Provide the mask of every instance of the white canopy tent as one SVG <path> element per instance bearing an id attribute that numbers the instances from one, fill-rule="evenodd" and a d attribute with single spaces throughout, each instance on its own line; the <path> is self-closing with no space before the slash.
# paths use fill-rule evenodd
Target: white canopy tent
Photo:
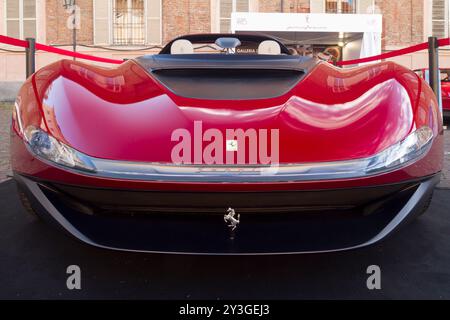
<path id="1" fill-rule="evenodd" d="M 314 44 L 321 39 L 316 35 L 325 35 L 326 41 L 344 42 L 343 53 L 344 60 L 367 57 L 381 54 L 382 15 L 378 14 L 333 14 L 311 13 L 272 13 L 250 12 L 233 12 L 231 19 L 231 29 L 233 33 L 240 32 L 260 32 L 271 34 L 288 38 L 294 34 L 296 40 L 300 40 L 304 43 Z M 345 37 L 349 34 L 354 35 L 349 38 Z"/>

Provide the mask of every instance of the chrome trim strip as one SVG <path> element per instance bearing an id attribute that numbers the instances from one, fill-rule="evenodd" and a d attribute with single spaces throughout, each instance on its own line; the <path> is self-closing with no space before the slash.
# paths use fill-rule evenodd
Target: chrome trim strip
<path id="1" fill-rule="evenodd" d="M 377 162 L 379 156 L 383 152 L 371 157 L 359 159 L 342 161 L 294 164 L 264 165 L 179 165 L 167 163 L 145 163 L 110 160 L 88 157 L 89 161 L 96 167 L 96 172 L 77 170 L 60 166 L 63 169 L 87 175 L 92 175 L 97 177 L 117 179 L 149 181 L 192 182 L 286 182 L 343 179 L 366 177 L 389 172 L 417 161 L 424 157 L 432 146 L 432 138 L 421 149 L 417 157 L 403 163 L 380 169 L 374 168 L 373 164 Z"/>
<path id="2" fill-rule="evenodd" d="M 285 164 L 259 165 L 206 165 L 145 162 L 137 162 L 102 159 L 89 156 L 67 146 L 76 153 L 78 157 L 94 168 L 90 170 L 68 167 L 44 158 L 34 153 L 29 144 L 25 143 L 29 152 L 42 161 L 48 164 L 73 173 L 103 178 L 148 181 L 191 182 L 235 182 L 239 183 L 252 182 L 287 182 L 328 180 L 358 178 L 372 176 L 390 172 L 418 161 L 426 155 L 432 146 L 433 136 L 431 129 L 427 128 L 431 133 L 414 154 L 403 154 L 405 158 L 403 162 L 395 158 L 395 162 L 390 158 L 394 153 L 397 158 L 398 151 L 404 144 L 409 147 L 416 131 L 398 143 L 370 157 L 357 159 L 328 162 Z"/>

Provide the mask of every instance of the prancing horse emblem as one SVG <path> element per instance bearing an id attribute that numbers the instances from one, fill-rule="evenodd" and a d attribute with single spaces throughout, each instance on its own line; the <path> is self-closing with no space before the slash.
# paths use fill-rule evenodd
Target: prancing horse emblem
<path id="1" fill-rule="evenodd" d="M 228 227 L 233 231 L 235 230 L 240 222 L 240 214 L 236 214 L 234 209 L 228 207 L 227 214 L 224 215 L 224 220 Z"/>

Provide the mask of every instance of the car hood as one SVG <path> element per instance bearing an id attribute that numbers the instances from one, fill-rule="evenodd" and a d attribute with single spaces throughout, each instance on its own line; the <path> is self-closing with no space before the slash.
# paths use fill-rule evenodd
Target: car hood
<path id="1" fill-rule="evenodd" d="M 172 162 L 171 154 L 178 141 L 173 141 L 173 133 L 179 128 L 191 133 L 193 146 L 196 140 L 204 147 L 208 142 L 202 142 L 202 133 L 209 129 L 216 129 L 225 135 L 227 129 L 259 130 L 267 129 L 269 134 L 278 130 L 279 140 L 279 162 L 287 163 L 345 160 L 371 156 L 406 137 L 423 120 L 416 115 L 421 82 L 414 73 L 390 62 L 346 70 L 336 68 L 326 63 L 320 63 L 308 70 L 296 84 L 281 95 L 267 98 L 219 99 L 209 99 L 188 97 L 178 94 L 140 65 L 133 61 L 128 61 L 115 69 L 105 69 L 67 60 L 63 60 L 42 69 L 35 75 L 33 81 L 40 105 L 42 120 L 39 125 L 61 141 L 90 156 L 107 159 L 146 162 Z M 251 86 L 253 90 L 261 90 L 256 86 Z"/>

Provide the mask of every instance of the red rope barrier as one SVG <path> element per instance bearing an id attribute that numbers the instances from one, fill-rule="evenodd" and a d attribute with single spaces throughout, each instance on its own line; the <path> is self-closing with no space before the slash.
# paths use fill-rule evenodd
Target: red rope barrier
<path id="1" fill-rule="evenodd" d="M 358 59 L 337 62 L 336 65 L 339 66 L 352 65 L 362 63 L 371 62 L 375 61 L 394 57 L 414 52 L 423 50 L 428 49 L 428 41 L 420 44 L 386 53 L 370 57 Z M 445 46 L 450 45 L 450 38 L 438 39 L 439 46 Z"/>
<path id="2" fill-rule="evenodd" d="M 444 39 L 440 39 L 438 40 L 439 46 L 446 46 L 450 45 L 450 38 L 442 38 Z"/>
<path id="3" fill-rule="evenodd" d="M 75 52 L 38 43 L 36 43 L 35 47 L 37 51 L 38 50 L 42 50 L 53 53 L 74 57 L 82 59 L 100 62 L 116 64 L 120 64 L 124 61 L 121 60 L 105 58 L 97 57 L 85 54 Z M 18 39 L 2 35 L 0 35 L 0 43 L 27 48 L 28 48 L 28 42 L 25 40 Z"/>
<path id="4" fill-rule="evenodd" d="M 94 61 L 108 63 L 116 64 L 120 64 L 124 61 L 120 60 L 97 57 L 85 54 L 75 52 L 42 44 L 38 43 L 36 43 L 36 49 L 63 55 Z"/>
<path id="5" fill-rule="evenodd" d="M 424 42 L 410 47 L 370 57 L 344 61 L 340 61 L 335 64 L 338 66 L 343 66 L 369 62 L 390 58 L 414 52 L 424 50 L 428 48 L 428 42 Z M 87 60 L 116 64 L 120 64 L 124 61 L 121 60 L 97 57 L 90 55 L 75 52 L 38 43 L 36 43 L 36 50 L 40 50 Z M 0 43 L 3 43 L 24 48 L 28 48 L 28 42 L 26 41 L 2 35 L 0 35 Z M 438 39 L 439 46 L 446 46 L 450 45 L 450 38 Z"/>
<path id="6" fill-rule="evenodd" d="M 2 35 L 0 35 L 0 43 L 3 43 L 15 46 L 23 47 L 24 48 L 28 48 L 28 43 L 27 41 L 14 38 Z"/>

